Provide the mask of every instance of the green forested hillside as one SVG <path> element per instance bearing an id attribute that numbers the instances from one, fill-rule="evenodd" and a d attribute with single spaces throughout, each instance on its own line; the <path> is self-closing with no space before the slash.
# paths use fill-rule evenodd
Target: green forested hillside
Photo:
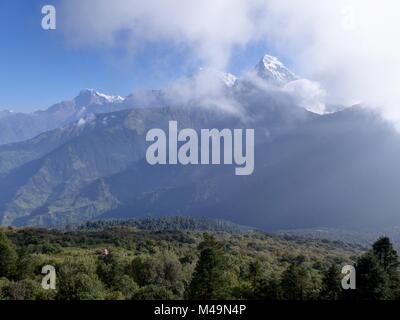
<path id="1" fill-rule="evenodd" d="M 126 221 L 94 222 L 69 231 L 28 228 L 19 229 L 11 228 L 2 229 L 0 233 L 0 293 L 2 299 L 291 299 L 331 299 L 346 298 L 348 294 L 340 289 L 340 267 L 345 264 L 363 264 L 368 274 L 371 263 L 376 272 L 380 271 L 379 262 L 369 253 L 363 255 L 364 248 L 337 241 L 309 240 L 292 236 L 278 236 L 251 230 L 220 221 L 180 217 Z M 41 270 L 44 265 L 53 265 L 56 270 L 56 290 L 44 290 L 41 286 L 42 277 Z M 386 288 L 375 298 L 388 298 L 397 297 L 393 290 Z M 384 285 L 388 283 L 383 273 L 379 273 Z M 360 293 L 368 298 L 369 289 Z"/>
<path id="2" fill-rule="evenodd" d="M 252 228 L 236 224 L 223 220 L 211 219 L 203 217 L 177 216 L 164 216 L 164 217 L 136 219 L 120 220 L 100 220 L 87 222 L 82 226 L 77 229 L 86 231 L 91 230 L 108 229 L 118 227 L 131 227 L 144 230 L 155 231 L 200 231 L 223 232 L 235 234 L 236 233 L 244 233 L 252 231 Z"/>

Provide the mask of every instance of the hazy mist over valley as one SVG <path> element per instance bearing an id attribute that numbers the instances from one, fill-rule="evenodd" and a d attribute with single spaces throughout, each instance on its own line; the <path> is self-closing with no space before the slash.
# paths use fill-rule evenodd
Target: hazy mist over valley
<path id="1" fill-rule="evenodd" d="M 4 144 L 0 148 L 1 195 L 0 200 L 2 225 L 30 225 L 54 227 L 80 223 L 93 219 L 126 218 L 171 215 L 192 215 L 223 219 L 265 230 L 323 227 L 343 228 L 386 227 L 399 224 L 399 198 L 393 194 L 400 187 L 398 159 L 400 155 L 399 135 L 391 123 L 386 121 L 375 111 L 361 105 L 349 106 L 327 104 L 322 90 L 317 83 L 301 78 L 288 69 L 275 57 L 266 54 L 255 67 L 240 77 L 210 69 L 202 69 L 192 76 L 182 78 L 159 90 L 140 91 L 124 97 L 106 95 L 91 89 L 84 89 L 72 100 L 59 103 L 46 110 L 29 114 L 7 113 L 0 120 L 0 127 Z M 255 172 L 252 176 L 240 177 L 231 174 L 230 166 L 150 166 L 145 160 L 146 141 L 145 134 L 151 128 L 167 128 L 169 120 L 176 120 L 181 128 L 218 128 L 254 128 L 256 133 L 255 146 Z"/>

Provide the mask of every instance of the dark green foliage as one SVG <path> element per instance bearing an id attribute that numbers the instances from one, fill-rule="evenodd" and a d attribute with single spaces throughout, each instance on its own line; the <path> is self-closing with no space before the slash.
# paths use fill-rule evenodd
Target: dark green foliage
<path id="1" fill-rule="evenodd" d="M 4 278 L 0 278 L 0 300 L 5 300 L 10 299 L 9 295 L 8 294 L 8 288 L 10 284 L 10 280 L 7 280 L 9 279 L 2 277 Z"/>
<path id="2" fill-rule="evenodd" d="M 134 279 L 139 285 L 144 286 L 152 284 L 161 284 L 163 277 L 163 267 L 162 262 L 157 259 L 150 257 L 141 256 L 134 259 L 131 264 L 130 270 L 132 275 Z"/>
<path id="3" fill-rule="evenodd" d="M 36 250 L 38 251 L 36 252 L 47 254 L 54 254 L 59 253 L 62 251 L 62 247 L 57 243 L 53 244 L 48 242 L 46 242 L 42 244 L 37 246 Z"/>
<path id="4" fill-rule="evenodd" d="M 3 290 L 3 294 L 9 298 L 7 299 L 14 300 L 45 300 L 53 298 L 53 292 L 44 290 L 42 289 L 39 279 L 24 279 L 19 281 L 14 282 L 10 282 Z"/>
<path id="5" fill-rule="evenodd" d="M 384 270 L 389 272 L 389 273 L 397 271 L 398 265 L 399 265 L 397 252 L 394 249 L 392 243 L 388 237 L 381 237 L 373 244 L 373 248 L 372 250 L 374 254 L 377 258 L 379 263 Z"/>
<path id="6" fill-rule="evenodd" d="M 399 292 L 400 294 L 399 284 L 400 286 L 399 264 L 398 255 L 391 242 L 388 237 L 381 237 L 373 244 L 373 248 L 372 250 L 384 272 L 387 274 L 390 293 L 390 298 L 394 299 L 400 297 Z"/>
<path id="7" fill-rule="evenodd" d="M 103 299 L 105 296 L 105 292 L 103 284 L 97 276 L 95 272 L 94 264 L 84 259 L 77 260 L 69 260 L 65 262 L 57 268 L 57 286 L 58 290 L 57 299 L 62 300 L 92 300 Z"/>
<path id="8" fill-rule="evenodd" d="M 22 249 L 18 251 L 18 254 L 17 267 L 15 275 L 16 280 L 21 280 L 29 278 L 34 278 L 35 276 L 35 272 L 38 267 L 40 267 L 39 262 L 36 256 L 33 256 L 29 254 L 26 250 Z"/>
<path id="9" fill-rule="evenodd" d="M 109 288 L 117 288 L 121 285 L 122 279 L 124 275 L 124 271 L 125 267 L 123 261 L 114 253 L 112 252 L 107 255 L 103 256 L 99 255 L 97 263 L 97 274 L 104 284 Z"/>
<path id="10" fill-rule="evenodd" d="M 175 298 L 176 298 L 171 290 L 168 289 L 163 286 L 153 285 L 148 285 L 139 289 L 133 296 L 133 300 L 171 300 Z"/>
<path id="11" fill-rule="evenodd" d="M 122 275 L 122 277 L 118 279 L 118 280 L 114 288 L 116 288 L 113 290 L 118 290 L 126 300 L 131 300 L 138 291 L 140 287 L 139 286 L 132 278 L 127 275 Z"/>
<path id="12" fill-rule="evenodd" d="M 342 292 L 341 283 L 342 276 L 339 269 L 337 265 L 333 264 L 325 271 L 324 270 L 322 282 L 320 298 L 326 300 L 338 300 Z"/>
<path id="13" fill-rule="evenodd" d="M 5 277 L 11 279 L 15 277 L 17 269 L 18 256 L 15 248 L 13 244 L 3 232 L 0 232 L 0 278 Z"/>
<path id="14" fill-rule="evenodd" d="M 280 280 L 276 277 L 273 277 L 269 278 L 265 278 L 258 280 L 254 288 L 254 290 L 253 295 L 250 297 L 254 299 L 269 300 L 279 300 L 281 296 L 281 287 Z"/>
<path id="15" fill-rule="evenodd" d="M 134 259 L 129 267 L 129 271 L 134 280 L 141 286 L 147 286 L 156 285 L 168 288 L 175 294 L 182 295 L 184 288 L 182 270 L 182 265 L 176 256 L 169 252 L 162 253 L 159 253 L 151 257 L 149 256 L 140 256 Z"/>
<path id="16" fill-rule="evenodd" d="M 281 281 L 282 298 L 286 300 L 306 300 L 308 297 L 308 291 L 310 287 L 311 278 L 307 269 L 301 264 L 296 263 L 292 263 L 284 273 L 283 273 Z"/>
<path id="17" fill-rule="evenodd" d="M 65 231 L 38 229 L 5 229 L 0 234 L 0 250 L 1 256 L 0 299 L 53 299 L 68 300 L 101 299 L 126 300 L 133 299 L 262 299 L 266 300 L 345 299 L 398 299 L 398 258 L 388 238 L 380 238 L 369 252 L 363 253 L 341 243 L 290 237 L 290 239 L 258 232 L 243 233 L 219 231 L 212 232 L 208 235 L 198 231 L 189 231 L 190 219 L 184 231 L 181 225 L 185 226 L 185 219 L 179 220 L 177 230 L 168 230 L 173 220 L 163 219 L 159 222 L 150 219 L 143 224 L 154 231 L 110 223 L 108 228 L 104 221 L 104 228 L 83 228 Z M 340 268 L 344 264 L 355 264 L 358 290 L 342 290 Z M 49 264 L 56 267 L 56 291 L 41 289 L 42 267 Z"/>
<path id="18" fill-rule="evenodd" d="M 379 300 L 388 299 L 390 295 L 388 279 L 388 275 L 385 273 L 376 256 L 370 252 L 368 252 L 360 257 L 357 261 L 356 266 L 356 281 L 357 289 L 356 293 L 357 299 L 366 300 Z"/>
<path id="19" fill-rule="evenodd" d="M 256 287 L 257 283 L 263 278 L 264 272 L 262 263 L 258 260 L 254 260 L 256 261 L 252 261 L 249 265 L 249 279 L 253 287 Z"/>
<path id="20" fill-rule="evenodd" d="M 373 245 L 371 250 L 357 259 L 356 268 L 356 283 L 357 289 L 353 294 L 346 293 L 345 297 L 349 296 L 354 299 L 369 300 L 376 300 L 399 299 L 399 265 L 397 252 L 395 251 L 389 238 L 385 237 L 380 237 Z"/>
<path id="21" fill-rule="evenodd" d="M 223 299 L 230 296 L 228 280 L 226 276 L 227 268 L 225 257 L 221 244 L 215 240 L 214 236 L 204 235 L 204 241 L 199 246 L 200 256 L 192 280 L 188 289 L 187 295 L 189 299 L 200 300 L 206 300 Z"/>
<path id="22" fill-rule="evenodd" d="M 181 216 L 164 216 L 166 217 L 137 219 L 121 220 L 103 220 L 88 222 L 79 229 L 90 230 L 101 230 L 105 228 L 116 227 L 132 227 L 144 230 L 153 231 L 191 231 L 214 232 L 238 233 L 238 234 L 251 231 L 253 229 L 225 221 L 199 217 Z"/>

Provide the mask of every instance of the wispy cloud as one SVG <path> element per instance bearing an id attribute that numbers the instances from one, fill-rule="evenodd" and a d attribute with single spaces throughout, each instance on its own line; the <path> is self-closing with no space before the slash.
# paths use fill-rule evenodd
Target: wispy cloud
<path id="1" fill-rule="evenodd" d="M 133 48 L 139 47 L 146 43 L 152 43 L 162 41 L 189 48 L 194 56 L 202 60 L 205 65 L 221 68 L 228 62 L 232 48 L 237 45 L 246 46 L 249 42 L 261 37 L 262 32 L 258 28 L 263 18 L 259 11 L 263 9 L 263 1 L 257 0 L 246 1 L 240 0 L 195 1 L 175 0 L 148 0 L 144 1 L 118 0 L 111 2 L 107 0 L 70 0 L 64 2 L 61 12 L 64 22 L 64 27 L 70 40 L 77 44 L 98 44 L 114 46 L 119 44 L 121 35 L 129 41 L 129 45 Z"/>
<path id="2" fill-rule="evenodd" d="M 388 118 L 400 121 L 400 45 L 400 20 L 398 16 L 400 5 L 397 0 L 303 0 L 299 1 L 283 0 L 148 0 L 144 1 L 118 0 L 111 2 L 107 0 L 70 0 L 64 2 L 62 10 L 64 25 L 68 39 L 79 45 L 95 45 L 116 46 L 121 45 L 121 34 L 125 44 L 134 49 L 146 43 L 167 42 L 176 46 L 188 48 L 194 57 L 201 60 L 206 66 L 224 68 L 229 61 L 233 49 L 239 46 L 245 46 L 258 41 L 263 41 L 276 51 L 290 57 L 297 73 L 321 82 L 327 91 L 327 99 L 332 102 L 349 103 L 363 102 L 380 108 Z"/>

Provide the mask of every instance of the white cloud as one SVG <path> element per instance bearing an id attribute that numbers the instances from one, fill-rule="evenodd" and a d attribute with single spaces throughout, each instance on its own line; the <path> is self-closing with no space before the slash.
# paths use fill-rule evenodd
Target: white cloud
<path id="1" fill-rule="evenodd" d="M 232 47 L 236 45 L 245 45 L 261 34 L 258 27 L 262 18 L 259 14 L 264 1 L 256 0 L 245 1 L 239 0 L 190 1 L 186 0 L 116 0 L 111 2 L 107 0 L 68 0 L 63 3 L 63 7 L 59 11 L 63 15 L 64 27 L 71 41 L 77 44 L 93 44 L 114 45 L 118 44 L 118 33 L 123 32 L 130 37 L 130 44 L 133 48 L 142 46 L 144 42 L 154 42 L 163 41 L 190 48 L 195 56 L 201 59 L 206 65 L 216 67 L 223 67 L 228 60 Z"/>
<path id="2" fill-rule="evenodd" d="M 284 86 L 283 90 L 291 95 L 295 100 L 299 106 L 318 114 L 324 114 L 328 112 L 325 101 L 326 97 L 326 93 L 324 89 L 317 83 L 306 79 L 299 79 L 288 83 Z"/>
<path id="3" fill-rule="evenodd" d="M 230 96 L 229 91 L 231 87 L 231 82 L 226 83 L 226 78 L 230 79 L 235 76 L 229 74 L 225 74 L 214 70 L 206 69 L 201 69 L 198 73 L 191 77 L 184 77 L 170 84 L 164 91 L 166 95 L 166 99 L 174 105 L 189 106 L 194 105 L 198 107 L 202 107 L 216 109 L 242 117 L 245 113 L 242 107 L 234 98 Z"/>
<path id="4" fill-rule="evenodd" d="M 368 104 L 380 107 L 387 117 L 400 121 L 400 41 L 400 22 L 399 15 L 400 3 L 395 0 L 301 0 L 297 1 L 287 0 L 149 0 L 144 1 L 126 0 L 70 0 L 64 2 L 60 12 L 64 15 L 64 26 L 69 40 L 81 45 L 91 44 L 111 46 L 118 46 L 121 32 L 128 36 L 130 47 L 134 49 L 148 42 L 167 42 L 179 47 L 189 48 L 196 59 L 200 59 L 207 66 L 222 68 L 226 66 L 232 51 L 237 46 L 244 46 L 256 41 L 265 41 L 275 51 L 290 57 L 298 74 L 314 80 L 320 81 L 327 90 L 328 101 L 348 104 L 363 101 Z"/>
<path id="5" fill-rule="evenodd" d="M 334 0 L 326 1 L 308 0 L 296 1 L 281 0 L 277 1 L 267 1 L 269 5 L 270 28 L 268 33 L 271 41 L 283 52 L 289 52 L 299 73 L 309 78 L 320 81 L 327 91 L 329 101 L 347 104 L 362 102 L 379 108 L 387 118 L 400 122 L 400 92 L 397 88 L 400 84 L 400 44 L 398 40 L 400 36 L 400 21 L 399 17 L 400 3 L 394 0 Z"/>

